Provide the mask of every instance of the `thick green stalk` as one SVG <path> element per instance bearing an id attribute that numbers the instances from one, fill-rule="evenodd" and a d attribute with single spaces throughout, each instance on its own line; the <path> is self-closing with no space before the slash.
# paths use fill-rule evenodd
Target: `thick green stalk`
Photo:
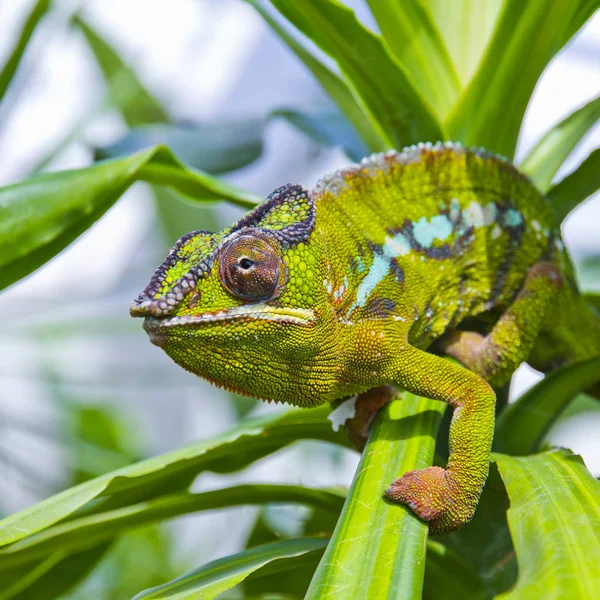
<path id="1" fill-rule="evenodd" d="M 437 430 L 445 405 L 440 402 L 403 394 L 402 399 L 387 406 L 377 417 L 341 515 L 331 540 L 314 576 L 306 596 L 307 600 L 329 597 L 359 598 L 363 600 L 420 599 L 423 585 L 428 527 L 407 508 L 393 504 L 384 499 L 383 492 L 392 482 L 407 471 L 424 468 L 432 464 Z"/>

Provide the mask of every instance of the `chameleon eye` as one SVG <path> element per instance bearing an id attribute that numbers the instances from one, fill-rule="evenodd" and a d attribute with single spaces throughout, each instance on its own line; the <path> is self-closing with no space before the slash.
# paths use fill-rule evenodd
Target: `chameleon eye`
<path id="1" fill-rule="evenodd" d="M 276 293 L 282 282 L 282 275 L 285 270 L 282 265 L 282 259 L 281 252 L 265 239 L 254 235 L 242 235 L 230 241 L 222 250 L 219 263 L 219 271 L 221 282 L 233 295 L 246 300 L 266 300 L 272 298 Z"/>

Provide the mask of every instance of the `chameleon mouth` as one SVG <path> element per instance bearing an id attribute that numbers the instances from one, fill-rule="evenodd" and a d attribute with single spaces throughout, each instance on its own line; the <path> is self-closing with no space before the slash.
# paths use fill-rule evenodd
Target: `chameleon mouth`
<path id="1" fill-rule="evenodd" d="M 152 334 L 161 335 L 172 329 L 183 327 L 208 325 L 222 322 L 250 320 L 254 321 L 258 320 L 301 325 L 309 325 L 316 319 L 314 310 L 297 308 L 272 307 L 265 304 L 255 304 L 257 305 L 237 307 L 212 313 L 205 313 L 198 315 L 192 315 L 165 317 L 145 316 L 143 327 L 152 338 Z"/>

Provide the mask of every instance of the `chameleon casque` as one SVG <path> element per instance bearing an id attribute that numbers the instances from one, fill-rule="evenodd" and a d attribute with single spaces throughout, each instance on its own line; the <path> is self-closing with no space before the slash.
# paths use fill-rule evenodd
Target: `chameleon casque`
<path id="1" fill-rule="evenodd" d="M 131 307 L 131 315 L 145 317 L 144 327 L 152 341 L 184 368 L 220 386 L 255 397 L 307 407 L 359 394 L 393 385 L 453 406 L 447 469 L 436 467 L 406 473 L 385 492 L 391 500 L 409 505 L 437 534 L 456 529 L 471 519 L 487 476 L 495 415 L 495 392 L 523 360 L 543 371 L 600 354 L 600 317 L 578 292 L 551 203 L 508 161 L 482 150 L 463 149 L 459 144 L 435 144 L 376 154 L 320 180 L 312 193 L 295 184 L 276 189 L 263 203 L 223 232 L 194 231 L 181 238 Z M 463 366 L 440 357 L 440 353 L 457 359 Z"/>

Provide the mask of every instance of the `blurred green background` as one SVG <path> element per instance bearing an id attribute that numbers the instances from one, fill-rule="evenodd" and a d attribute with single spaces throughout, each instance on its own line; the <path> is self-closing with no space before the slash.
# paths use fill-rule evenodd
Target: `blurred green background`
<path id="1" fill-rule="evenodd" d="M 248 5 L 238 0 L 122 0 L 57 1 L 6 0 L 0 1 L 0 64 L 8 64 L 0 78 L 0 186 L 19 180 L 35 172 L 85 166 L 98 159 L 165 141 L 187 164 L 220 175 L 235 185 L 264 196 L 283 183 L 298 182 L 310 188 L 320 176 L 363 155 L 362 144 L 341 120 L 313 78 Z M 243 212 L 225 205 L 198 207 L 160 188 L 137 183 L 108 215 L 45 268 L 0 295 L 0 480 L 0 514 L 10 514 L 73 484 L 137 460 L 225 430 L 245 415 L 283 409 L 223 393 L 180 369 L 148 341 L 138 321 L 130 320 L 127 308 L 177 238 L 191 229 L 221 229 Z M 72 598 L 122 598 L 167 580 L 192 567 L 242 548 L 257 517 L 257 509 L 238 508 L 182 518 L 171 524 L 147 528 L 126 535 Z M 600 17 L 598 13 L 564 52 L 560 53 L 542 78 L 528 112 L 517 156 L 523 156 L 552 124 L 600 92 Z M 209 489 L 230 481 L 288 482 L 309 485 L 349 485 L 359 456 L 327 445 L 305 442 L 266 459 L 237 476 L 201 475 L 193 490 Z M 600 198 L 595 197 L 570 215 L 562 228 L 584 288 L 600 290 Z M 551 434 L 552 441 L 582 454 L 593 474 L 600 476 L 600 411 L 582 401 L 575 402 Z M 292 531 L 307 515 L 300 509 L 270 509 L 262 516 L 274 530 Z M 573 155 L 566 172 L 600 143 L 600 129 L 596 127 Z M 523 366 L 513 384 L 513 395 L 536 381 L 538 375 Z M 377 29 L 360 0 L 348 2 L 372 28 Z"/>

